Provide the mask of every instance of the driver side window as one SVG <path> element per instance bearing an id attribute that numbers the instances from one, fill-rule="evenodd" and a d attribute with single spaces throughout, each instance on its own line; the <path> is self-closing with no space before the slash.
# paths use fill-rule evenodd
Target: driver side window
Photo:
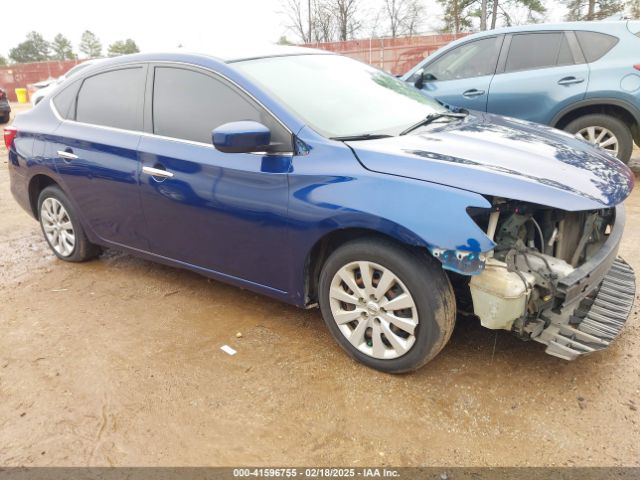
<path id="1" fill-rule="evenodd" d="M 291 134 L 264 109 L 238 89 L 224 81 L 206 73 L 191 69 L 161 66 L 155 68 L 153 91 L 153 133 L 161 136 L 211 144 L 211 131 L 224 123 L 247 120 L 256 121 L 268 127 L 271 132 L 272 152 L 290 152 L 292 148 Z"/>
<path id="2" fill-rule="evenodd" d="M 425 74 L 430 74 L 434 77 L 433 80 L 441 81 L 462 79 L 494 74 L 499 54 L 502 37 L 490 37 L 469 42 L 459 46 L 445 54 L 431 64 L 426 66 L 424 70 Z"/>

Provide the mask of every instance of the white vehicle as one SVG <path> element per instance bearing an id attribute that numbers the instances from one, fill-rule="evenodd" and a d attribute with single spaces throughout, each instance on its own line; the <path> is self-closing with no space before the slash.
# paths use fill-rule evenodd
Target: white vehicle
<path id="1" fill-rule="evenodd" d="M 65 80 L 79 71 L 90 65 L 94 64 L 99 60 L 88 60 L 84 62 L 76 65 L 69 70 L 67 72 L 56 79 L 39 82 L 40 83 L 48 82 L 45 87 L 40 88 L 34 92 L 31 96 L 31 102 L 33 106 L 37 105 L 45 96 L 56 88 L 60 84 Z"/>

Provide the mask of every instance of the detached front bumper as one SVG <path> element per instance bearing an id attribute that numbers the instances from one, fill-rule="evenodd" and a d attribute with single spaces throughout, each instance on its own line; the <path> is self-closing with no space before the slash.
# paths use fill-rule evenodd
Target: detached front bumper
<path id="1" fill-rule="evenodd" d="M 558 303 L 556 308 L 542 314 L 546 327 L 532 334 L 531 338 L 547 346 L 546 353 L 568 360 L 606 348 L 612 340 L 618 336 L 624 326 L 633 306 L 635 295 L 635 274 L 632 268 L 621 258 L 617 256 L 625 222 L 624 208 L 620 205 L 616 209 L 615 224 L 608 238 L 599 251 L 588 261 L 565 278 L 561 279 L 558 285 Z"/>
<path id="2" fill-rule="evenodd" d="M 633 269 L 622 259 L 618 257 L 611 266 L 601 283 L 575 307 L 560 314 L 550 313 L 550 324 L 532 339 L 547 345 L 546 353 L 568 360 L 573 360 L 579 356 L 591 353 L 607 348 L 611 341 L 619 335 L 625 324 L 633 306 L 635 295 L 635 275 Z"/>

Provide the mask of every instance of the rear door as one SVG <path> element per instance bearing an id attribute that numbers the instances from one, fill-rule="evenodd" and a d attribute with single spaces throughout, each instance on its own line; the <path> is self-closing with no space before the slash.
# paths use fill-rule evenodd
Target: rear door
<path id="1" fill-rule="evenodd" d="M 77 82 L 57 95 L 54 100 L 58 113 L 64 120 L 46 143 L 46 155 L 54 160 L 55 166 L 63 181 L 65 188 L 77 206 L 84 223 L 102 240 L 110 243 L 147 250 L 148 246 L 144 238 L 144 221 L 141 208 L 138 184 L 140 171 L 137 156 L 137 148 L 142 130 L 144 93 L 147 67 L 143 65 L 132 65 L 101 72 Z"/>
<path id="2" fill-rule="evenodd" d="M 157 255 L 283 291 L 288 287 L 288 248 L 287 226 L 288 174 L 291 163 L 292 135 L 288 130 L 244 92 L 211 71 L 179 65 L 164 64 L 152 67 L 149 80 L 147 102 L 153 106 L 147 110 L 150 128 L 139 144 L 139 153 L 142 166 L 141 191 L 143 209 L 147 221 L 151 251 Z M 224 123 L 253 119 L 269 127 L 274 141 L 282 145 L 283 154 L 223 153 L 215 149 L 211 142 L 211 131 Z"/>
<path id="3" fill-rule="evenodd" d="M 422 90 L 430 96 L 448 105 L 482 111 L 486 110 L 489 89 L 496 67 L 503 39 L 502 35 L 497 35 L 470 41 L 444 53 L 431 61 L 427 61 L 423 67 L 424 81 Z"/>
<path id="4" fill-rule="evenodd" d="M 490 87 L 487 111 L 493 113 L 519 118 L 545 124 L 549 124 L 556 113 L 565 107 L 584 98 L 589 81 L 589 70 L 573 32 L 553 31 L 520 33 L 507 36 L 496 74 Z"/>

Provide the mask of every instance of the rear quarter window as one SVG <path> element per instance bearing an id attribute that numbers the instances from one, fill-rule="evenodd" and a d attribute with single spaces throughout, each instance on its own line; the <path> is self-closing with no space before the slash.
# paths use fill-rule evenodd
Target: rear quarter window
<path id="1" fill-rule="evenodd" d="M 70 85 L 54 96 L 53 101 L 55 108 L 60 116 L 65 119 L 74 120 L 76 99 L 80 82 L 75 82 L 74 84 Z"/>
<path id="2" fill-rule="evenodd" d="M 606 34 L 596 32 L 580 31 L 576 31 L 575 33 L 586 60 L 589 63 L 596 61 L 603 57 L 606 54 L 617 44 L 619 40 L 617 37 Z"/>

